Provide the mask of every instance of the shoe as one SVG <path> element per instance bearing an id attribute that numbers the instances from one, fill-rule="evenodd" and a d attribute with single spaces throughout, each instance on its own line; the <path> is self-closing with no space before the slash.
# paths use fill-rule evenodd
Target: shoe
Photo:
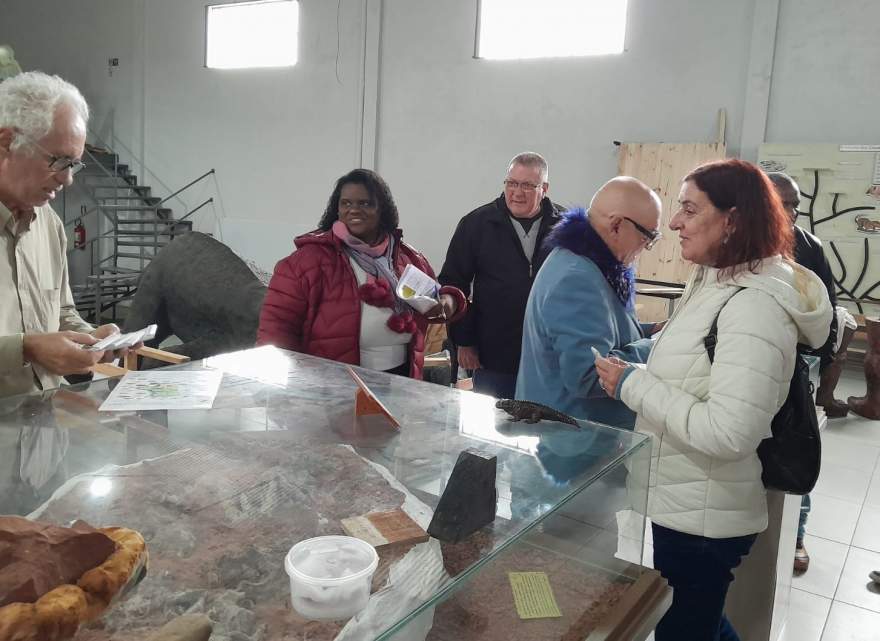
<path id="1" fill-rule="evenodd" d="M 880 571 L 876 570 L 871 572 L 869 576 L 874 583 L 880 585 Z"/>
<path id="2" fill-rule="evenodd" d="M 794 563 L 794 573 L 801 574 L 807 571 L 809 566 L 810 558 L 804 546 L 803 542 L 798 541 L 796 548 Z"/>

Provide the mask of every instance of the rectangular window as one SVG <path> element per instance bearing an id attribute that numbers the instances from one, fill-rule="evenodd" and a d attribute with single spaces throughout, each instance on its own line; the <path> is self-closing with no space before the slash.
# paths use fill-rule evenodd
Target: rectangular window
<path id="1" fill-rule="evenodd" d="M 476 57 L 492 59 L 516 59 L 584 56 L 623 53 L 627 6 L 627 0 L 479 0 Z"/>
<path id="2" fill-rule="evenodd" d="M 263 0 L 259 1 L 207 6 L 207 33 L 206 66 L 210 68 L 231 69 L 271 67 L 286 67 L 295 65 L 297 61 L 298 35 L 298 2 L 294 0 Z"/>

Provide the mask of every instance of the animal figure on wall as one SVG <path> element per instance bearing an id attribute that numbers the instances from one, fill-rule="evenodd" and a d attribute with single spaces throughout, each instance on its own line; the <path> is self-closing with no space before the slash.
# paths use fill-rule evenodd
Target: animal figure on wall
<path id="1" fill-rule="evenodd" d="M 225 245 L 205 234 L 193 232 L 176 238 L 161 251 L 142 274 L 133 303 L 125 321 L 125 331 L 134 331 L 153 323 L 158 326 L 156 338 L 148 344 L 155 347 L 171 335 L 177 336 L 183 344 L 163 348 L 171 352 L 185 355 L 194 360 L 251 347 L 255 344 L 260 311 L 267 288 L 243 260 Z M 147 361 L 146 367 L 158 364 Z"/>
<path id="2" fill-rule="evenodd" d="M 861 215 L 855 218 L 858 232 L 876 233 L 880 233 L 880 221 L 871 220 L 865 216 Z"/>

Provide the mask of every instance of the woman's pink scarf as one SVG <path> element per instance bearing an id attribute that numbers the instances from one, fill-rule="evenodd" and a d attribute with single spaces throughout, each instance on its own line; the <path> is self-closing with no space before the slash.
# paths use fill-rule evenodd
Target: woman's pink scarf
<path id="1" fill-rule="evenodd" d="M 384 234 L 382 240 L 373 246 L 355 237 L 341 220 L 333 222 L 332 233 L 346 245 L 354 259 L 368 274 L 368 281 L 359 288 L 359 295 L 362 301 L 369 305 L 382 308 L 391 308 L 395 310 L 386 323 L 390 330 L 399 333 L 417 333 L 418 327 L 411 311 L 402 301 L 398 301 L 393 291 L 397 284 L 397 276 L 393 273 L 392 256 L 384 256 L 389 249 L 390 241 L 389 234 Z"/>
<path id="2" fill-rule="evenodd" d="M 334 235 L 345 243 L 349 247 L 355 251 L 362 253 L 374 258 L 384 255 L 388 248 L 389 242 L 389 237 L 387 233 L 382 235 L 382 240 L 373 246 L 352 235 L 346 226 L 342 221 L 338 220 L 332 224 L 332 231 Z"/>

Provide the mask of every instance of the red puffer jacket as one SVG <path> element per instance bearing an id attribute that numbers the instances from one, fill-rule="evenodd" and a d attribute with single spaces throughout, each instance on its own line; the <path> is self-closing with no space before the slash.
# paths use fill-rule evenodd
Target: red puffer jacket
<path id="1" fill-rule="evenodd" d="M 314 231 L 294 239 L 297 251 L 277 263 L 262 307 L 256 345 L 271 345 L 355 365 L 359 364 L 360 348 L 361 304 L 356 277 L 342 243 L 331 231 Z M 418 329 L 409 345 L 410 377 L 421 380 L 424 361 L 425 335 L 429 321 L 422 315 L 413 313 Z M 395 272 L 400 275 L 407 264 L 412 264 L 434 278 L 434 273 L 426 258 L 413 248 L 401 241 L 401 232 L 397 229 L 394 260 Z M 443 287 L 440 293 L 452 295 L 456 302 L 456 315 L 447 322 L 454 321 L 466 311 L 467 302 L 462 292 L 454 287 Z"/>

